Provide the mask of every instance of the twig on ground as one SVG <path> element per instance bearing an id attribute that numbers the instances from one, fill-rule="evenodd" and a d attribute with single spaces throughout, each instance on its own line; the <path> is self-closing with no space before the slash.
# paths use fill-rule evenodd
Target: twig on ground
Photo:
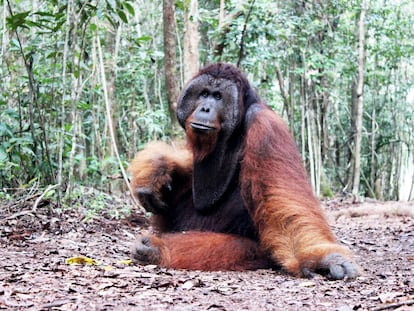
<path id="1" fill-rule="evenodd" d="M 387 304 L 388 305 L 381 306 L 377 308 L 373 309 L 373 311 L 379 311 L 392 309 L 397 308 L 403 306 L 409 306 L 414 305 L 414 300 L 407 300 L 405 301 L 399 302 Z"/>
<path id="2" fill-rule="evenodd" d="M 61 185 L 60 184 L 56 184 L 54 185 L 49 185 L 42 194 L 38 197 L 33 205 L 32 210 L 34 212 L 36 212 L 37 208 L 37 207 L 40 202 L 48 192 L 57 188 Z"/>

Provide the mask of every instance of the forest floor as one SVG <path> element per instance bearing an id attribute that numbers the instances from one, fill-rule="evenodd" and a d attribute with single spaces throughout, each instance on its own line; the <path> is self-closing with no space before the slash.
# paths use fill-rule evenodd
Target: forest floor
<path id="1" fill-rule="evenodd" d="M 17 200 L 0 201 L 0 310 L 331 310 L 414 310 L 414 202 L 368 202 L 355 204 L 337 199 L 328 201 L 323 204 L 333 229 L 340 241 L 352 248 L 364 274 L 355 280 L 330 281 L 318 276 L 312 279 L 295 278 L 280 271 L 264 270 L 244 272 L 217 272 L 179 271 L 151 266 L 139 266 L 128 264 L 129 252 L 134 236 L 148 230 L 148 224 L 143 214 L 136 211 L 129 215 L 114 219 L 114 212 L 123 211 L 128 204 L 118 198 L 104 197 L 102 205 L 96 214 L 87 214 L 88 197 L 77 207 L 70 210 L 58 210 L 53 202 L 43 200 L 33 208 L 38 195 L 24 194 Z M 80 255 L 94 260 L 91 265 Z"/>

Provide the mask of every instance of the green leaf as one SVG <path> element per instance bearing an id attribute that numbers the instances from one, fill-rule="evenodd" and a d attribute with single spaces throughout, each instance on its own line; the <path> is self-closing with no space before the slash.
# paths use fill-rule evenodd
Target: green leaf
<path id="1" fill-rule="evenodd" d="M 27 26 L 27 21 L 26 19 L 29 14 L 30 14 L 30 11 L 20 13 L 7 17 L 6 20 L 7 27 L 13 31 L 14 31 L 19 27 L 26 28 L 30 28 L 28 27 Z"/>
<path id="2" fill-rule="evenodd" d="M 0 147 L 0 163 L 4 163 L 4 162 L 8 161 L 8 155 L 5 149 L 1 146 Z"/>
<path id="3" fill-rule="evenodd" d="M 128 20 L 126 14 L 125 15 L 124 11 L 120 10 L 117 10 L 117 13 L 120 18 L 124 23 L 128 23 Z"/>
<path id="4" fill-rule="evenodd" d="M 104 16 L 112 26 L 115 30 L 116 26 L 116 25 L 113 19 L 109 14 L 105 14 L 105 16 Z"/>
<path id="5" fill-rule="evenodd" d="M 9 127 L 6 123 L 0 123 L 0 137 L 9 137 L 7 138 L 13 137 L 13 134 Z"/>
<path id="6" fill-rule="evenodd" d="M 93 32 L 95 32 L 97 29 L 97 25 L 93 23 L 92 22 L 89 26 L 90 30 Z"/>
<path id="7" fill-rule="evenodd" d="M 39 11 L 32 14 L 34 15 L 45 16 L 54 17 L 55 15 L 55 14 L 48 12 Z"/>
<path id="8" fill-rule="evenodd" d="M 136 45 L 141 46 L 141 43 L 150 41 L 151 39 L 152 41 L 152 37 L 150 36 L 142 36 L 134 39 L 135 44 L 138 44 Z"/>
<path id="9" fill-rule="evenodd" d="M 113 11 L 117 10 L 116 9 L 116 2 L 113 0 L 107 0 L 106 2 Z"/>
<path id="10" fill-rule="evenodd" d="M 5 110 L 4 110 L 3 114 L 11 118 L 18 120 L 19 116 L 18 112 L 15 109 L 9 108 Z"/>
<path id="11" fill-rule="evenodd" d="M 133 7 L 130 3 L 126 2 L 123 3 L 124 8 L 126 8 L 129 13 L 133 16 L 135 16 L 135 11 Z"/>

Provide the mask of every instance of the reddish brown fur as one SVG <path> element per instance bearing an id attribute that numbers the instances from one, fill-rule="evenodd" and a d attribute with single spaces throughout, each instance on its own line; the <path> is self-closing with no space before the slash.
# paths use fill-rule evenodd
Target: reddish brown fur
<path id="1" fill-rule="evenodd" d="M 195 132 L 185 124 L 190 151 L 184 148 L 175 149 L 163 143 L 150 144 L 144 151 L 140 152 L 130 165 L 133 189 L 150 189 L 155 196 L 161 196 L 161 188 L 175 179 L 171 192 L 165 196 L 167 209 L 156 215 L 156 227 L 162 234 L 158 237 L 151 237 L 152 246 L 160 250 L 159 262 L 163 266 L 175 268 L 210 270 L 240 270 L 270 267 L 269 259 L 296 276 L 307 275 L 307 271 L 330 270 L 334 278 L 355 277 L 358 273 L 347 249 L 337 244 L 310 185 L 294 140 L 283 120 L 261 102 L 242 74 L 232 66 L 217 64 L 201 71 L 199 75 L 206 74 L 235 81 L 240 92 L 238 107 L 242 120 L 237 120 L 235 140 L 228 141 L 239 148 L 221 156 L 234 161 L 240 161 L 240 170 L 233 171 L 238 180 L 229 184 L 227 193 L 212 210 L 197 211 L 194 206 L 191 180 L 195 172 L 194 159 L 200 169 L 201 162 L 216 146 L 219 135 L 215 133 L 204 135 Z M 214 179 L 209 180 L 211 190 L 211 182 L 229 174 L 225 170 L 227 166 L 216 172 Z M 208 179 L 210 170 L 215 168 L 208 161 L 208 169 L 198 176 Z M 335 271 L 338 266 L 343 268 L 344 273 Z"/>
<path id="2" fill-rule="evenodd" d="M 162 239 L 155 237 L 151 237 L 152 244 L 160 248 L 162 261 L 158 264 L 165 267 L 172 267 L 178 269 L 202 270 L 206 271 L 229 270 L 236 271 L 251 270 L 270 267 L 271 263 L 268 258 L 259 248 L 257 244 L 251 240 L 240 236 L 210 232 L 201 232 L 191 231 L 178 234 L 166 234 L 162 235 Z"/>
<path id="3" fill-rule="evenodd" d="M 247 134 L 245 152 L 242 163 L 241 182 L 242 192 L 259 230 L 260 241 L 263 248 L 270 251 L 273 258 L 289 272 L 296 275 L 301 275 L 303 267 L 314 270 L 316 266 L 325 255 L 333 252 L 349 256 L 349 251 L 337 244 L 324 216 L 318 201 L 314 196 L 298 152 L 286 125 L 275 113 L 263 106 L 261 111 L 257 114 Z"/>
<path id="4" fill-rule="evenodd" d="M 190 151 L 180 145 L 176 148 L 162 142 L 154 142 L 147 145 L 145 149 L 139 152 L 131 163 L 128 170 L 132 177 L 131 183 L 132 189 L 136 189 L 140 187 L 146 187 L 150 186 L 154 191 L 159 191 L 164 184 L 171 182 L 171 171 L 177 171 L 183 175 L 190 175 L 192 172 L 192 155 Z"/>
<path id="5" fill-rule="evenodd" d="M 186 127 L 186 131 L 188 146 L 194 156 L 194 161 L 199 161 L 203 160 L 206 156 L 212 152 L 216 145 L 218 137 L 218 133 L 220 129 L 220 124 L 217 122 L 215 125 L 215 130 L 212 130 L 208 133 L 201 134 L 201 135 L 194 132 L 194 131 L 189 124 L 192 122 L 191 117 L 187 120 Z"/>

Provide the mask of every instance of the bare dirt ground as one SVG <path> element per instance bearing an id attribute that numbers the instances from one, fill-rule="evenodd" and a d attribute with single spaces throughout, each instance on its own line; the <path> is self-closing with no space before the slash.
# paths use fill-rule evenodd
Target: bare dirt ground
<path id="1" fill-rule="evenodd" d="M 138 212 L 120 219 L 113 219 L 113 210 L 123 210 L 127 204 L 121 200 L 106 198 L 101 210 L 91 220 L 85 211 L 88 205 L 88 199 L 81 203 L 83 207 L 65 211 L 58 210 L 52 202 L 44 200 L 33 209 L 36 195 L 18 200 L 0 201 L 0 310 L 327 310 L 414 310 L 414 203 L 394 202 L 369 202 L 354 204 L 336 199 L 324 203 L 324 207 L 339 240 L 352 248 L 364 274 L 356 280 L 332 281 L 319 277 L 310 280 L 291 277 L 280 271 L 265 270 L 245 272 L 218 272 L 178 271 L 150 266 L 136 266 L 128 264 L 130 246 L 135 236 L 149 228 L 144 216 Z M 69 264 L 67 259 L 81 255 L 94 259 L 96 264 Z"/>

